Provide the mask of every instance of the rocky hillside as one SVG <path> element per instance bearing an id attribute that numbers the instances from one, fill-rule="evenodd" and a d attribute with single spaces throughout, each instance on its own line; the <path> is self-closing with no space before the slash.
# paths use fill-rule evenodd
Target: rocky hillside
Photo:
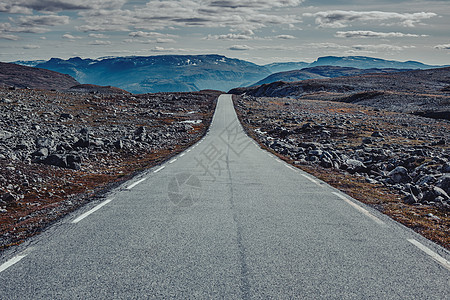
<path id="1" fill-rule="evenodd" d="M 7 87 L 28 88 L 53 90 L 64 90 L 79 84 L 73 77 L 53 71 L 14 64 L 0 62 L 0 86 Z"/>
<path id="2" fill-rule="evenodd" d="M 130 94 L 130 93 L 122 89 L 110 86 L 101 86 L 90 84 L 82 84 L 80 85 L 73 86 L 66 91 L 69 92 L 88 93 L 95 94 Z"/>
<path id="3" fill-rule="evenodd" d="M 226 91 L 234 87 L 249 85 L 269 75 L 270 71 L 266 68 L 243 60 L 233 59 L 218 55 L 163 55 L 165 56 L 131 57 L 115 57 L 99 59 L 82 59 L 78 57 L 66 60 L 55 58 L 43 63 L 37 64 L 37 67 L 55 71 L 71 75 L 80 82 L 105 86 L 112 85 L 134 93 L 163 92 L 178 92 L 195 91 L 207 89 L 222 90 Z"/>
<path id="4" fill-rule="evenodd" d="M 23 239 L 40 231 L 43 227 L 89 200 L 94 196 L 101 197 L 101 190 L 130 176 L 136 172 L 152 166 L 176 154 L 195 142 L 204 134 L 210 122 L 219 93 L 212 91 L 191 93 L 144 94 L 135 96 L 128 94 L 100 94 L 0 88 L 0 248 L 23 241 Z"/>
<path id="5" fill-rule="evenodd" d="M 391 112 L 350 103 L 310 100 L 243 96 L 235 98 L 235 106 L 245 129 L 263 146 L 295 166 L 313 174 L 357 199 L 376 208 L 433 240 L 450 249 L 450 157 L 450 122 L 442 120 L 435 120 L 407 114 Z"/>
<path id="6" fill-rule="evenodd" d="M 368 69 L 361 69 L 350 67 L 328 66 L 317 66 L 319 67 L 302 68 L 304 69 L 283 72 L 279 72 L 271 75 L 259 81 L 252 86 L 256 86 L 271 83 L 278 81 L 291 82 L 306 80 L 311 79 L 322 79 L 339 77 L 348 76 L 354 76 L 373 73 L 391 73 L 395 72 L 406 71 L 407 70 L 393 69 L 378 69 L 374 68 Z"/>
<path id="7" fill-rule="evenodd" d="M 385 74 L 373 74 L 325 79 L 315 79 L 289 83 L 285 82 L 276 82 L 254 87 L 233 89 L 229 93 L 250 95 L 260 97 L 289 97 L 299 99 L 329 100 L 359 104 L 393 111 L 418 114 L 425 116 L 450 119 L 450 67 L 437 69 L 419 70 Z"/>

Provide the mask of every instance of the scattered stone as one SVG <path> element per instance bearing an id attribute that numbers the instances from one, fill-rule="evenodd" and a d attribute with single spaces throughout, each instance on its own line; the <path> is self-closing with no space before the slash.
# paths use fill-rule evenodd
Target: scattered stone
<path id="1" fill-rule="evenodd" d="M 408 175 L 408 171 L 405 167 L 399 166 L 398 166 L 388 174 L 388 175 L 394 183 L 408 183 L 412 181 L 412 178 Z"/>

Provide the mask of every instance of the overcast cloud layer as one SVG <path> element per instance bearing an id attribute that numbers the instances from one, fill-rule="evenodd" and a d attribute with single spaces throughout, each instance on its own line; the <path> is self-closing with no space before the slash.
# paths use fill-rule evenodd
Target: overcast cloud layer
<path id="1" fill-rule="evenodd" d="M 363 1 L 297 0 L 117 0 L 3 0 L 0 4 L 0 61 L 43 59 L 54 57 L 68 58 L 74 56 L 89 57 L 174 54 L 221 54 L 248 60 L 261 64 L 279 61 L 312 61 L 320 56 L 331 55 L 343 56 L 352 55 L 361 55 L 400 60 L 416 60 L 431 64 L 450 64 L 450 23 L 450 7 L 448 1 L 418 0 L 405 1 L 373 0 Z"/>

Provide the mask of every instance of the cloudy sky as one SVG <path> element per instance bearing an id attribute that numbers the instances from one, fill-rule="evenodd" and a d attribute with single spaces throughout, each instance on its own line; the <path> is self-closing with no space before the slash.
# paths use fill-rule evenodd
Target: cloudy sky
<path id="1" fill-rule="evenodd" d="M 313 61 L 321 56 L 332 55 L 340 56 L 360 55 L 405 61 L 415 60 L 430 64 L 450 64 L 450 0 L 229 0 L 1 0 L 0 5 L 0 61 L 47 59 L 54 57 L 67 58 L 76 56 L 94 58 L 106 56 L 141 56 L 171 54 L 219 54 L 248 60 L 260 64 L 287 61 Z"/>

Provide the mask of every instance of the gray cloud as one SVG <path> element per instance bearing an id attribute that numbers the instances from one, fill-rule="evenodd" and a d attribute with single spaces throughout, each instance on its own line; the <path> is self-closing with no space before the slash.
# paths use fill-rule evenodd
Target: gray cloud
<path id="1" fill-rule="evenodd" d="M 19 37 L 15 35 L 5 33 L 1 33 L 0 31 L 0 39 L 4 39 L 16 41 L 17 40 L 19 40 Z"/>
<path id="2" fill-rule="evenodd" d="M 213 7 L 230 8 L 232 9 L 247 8 L 268 9 L 274 7 L 297 6 L 303 2 L 303 0 L 261 0 L 257 1 L 251 0 L 219 0 L 217 1 L 211 1 L 209 5 Z"/>
<path id="3" fill-rule="evenodd" d="M 228 48 L 229 50 L 238 51 L 245 51 L 253 49 L 249 46 L 245 45 L 234 45 Z"/>
<path id="4" fill-rule="evenodd" d="M 109 9 L 122 7 L 126 2 L 126 0 L 3 0 L 0 6 L 0 12 L 14 13 L 31 14 L 33 10 L 45 12 L 74 11 L 93 9 Z"/>
<path id="5" fill-rule="evenodd" d="M 446 50 L 450 50 L 450 44 L 442 44 L 434 46 L 435 49 Z"/>
<path id="6" fill-rule="evenodd" d="M 232 33 L 228 33 L 230 34 L 220 35 L 209 35 L 204 39 L 213 40 L 249 40 L 254 39 L 254 36 L 247 34 L 241 34 L 243 33 L 238 34 Z"/>
<path id="7" fill-rule="evenodd" d="M 40 15 L 36 16 L 29 16 L 19 17 L 17 20 L 17 24 L 20 26 L 24 27 L 45 26 L 51 26 L 64 25 L 69 23 L 69 17 L 67 16 L 49 15 Z"/>
<path id="8" fill-rule="evenodd" d="M 67 34 L 62 35 L 62 38 L 71 40 L 80 39 L 82 38 L 78 36 L 74 36 L 70 34 L 66 33 Z"/>
<path id="9" fill-rule="evenodd" d="M 277 36 L 276 37 L 276 38 L 281 39 L 289 40 L 292 39 L 296 39 L 296 37 L 291 35 L 279 35 Z"/>
<path id="10" fill-rule="evenodd" d="M 26 49 L 38 49 L 41 47 L 37 45 L 33 45 L 29 44 L 24 46 L 21 48 Z"/>
<path id="11" fill-rule="evenodd" d="M 296 0 L 258 1 L 251 0 L 239 1 L 220 1 L 166 0 L 164 1 L 150 1 L 145 6 L 130 10 L 125 9 L 107 10 L 101 9 L 84 11 L 79 13 L 85 24 L 78 27 L 79 30 L 86 31 L 100 31 L 119 30 L 118 25 L 125 31 L 129 28 L 134 28 L 135 30 L 152 31 L 171 28 L 190 27 L 194 27 L 215 28 L 222 27 L 241 31 L 257 29 L 272 25 L 295 24 L 301 21 L 300 17 L 293 15 L 277 15 L 271 12 L 272 8 L 299 4 L 303 1 Z"/>
<path id="12" fill-rule="evenodd" d="M 175 48 L 169 48 L 159 47 L 155 47 L 149 50 L 152 52 L 160 53 L 171 52 L 186 52 L 186 50 L 185 49 Z"/>
<path id="13" fill-rule="evenodd" d="M 96 41 L 92 41 L 87 44 L 91 45 L 109 45 L 113 44 L 109 41 L 99 40 L 94 40 Z"/>
<path id="14" fill-rule="evenodd" d="M 374 45 L 353 45 L 352 48 L 356 50 L 372 52 L 385 51 L 400 51 L 411 48 L 414 48 L 414 46 L 398 46 L 386 44 L 378 44 Z"/>
<path id="15" fill-rule="evenodd" d="M 425 19 L 427 19 L 438 16 L 437 14 L 430 12 L 406 13 L 385 12 L 379 11 L 345 11 L 336 10 L 332 11 L 326 11 L 314 13 L 305 13 L 304 16 L 309 17 L 315 17 L 315 21 L 320 27 L 335 28 L 343 28 L 349 26 L 350 23 L 359 21 L 365 23 L 369 22 L 392 21 L 397 22 L 406 27 L 414 27 L 418 23 Z"/>
<path id="16" fill-rule="evenodd" d="M 415 34 L 407 34 L 399 32 L 386 32 L 388 33 L 383 32 L 365 31 L 359 30 L 361 31 L 340 31 L 336 32 L 335 37 L 344 38 L 388 38 L 409 37 L 419 37 L 419 35 Z"/>
<path id="17" fill-rule="evenodd" d="M 104 34 L 92 33 L 87 36 L 98 39 L 103 39 L 108 38 L 110 37 Z"/>

